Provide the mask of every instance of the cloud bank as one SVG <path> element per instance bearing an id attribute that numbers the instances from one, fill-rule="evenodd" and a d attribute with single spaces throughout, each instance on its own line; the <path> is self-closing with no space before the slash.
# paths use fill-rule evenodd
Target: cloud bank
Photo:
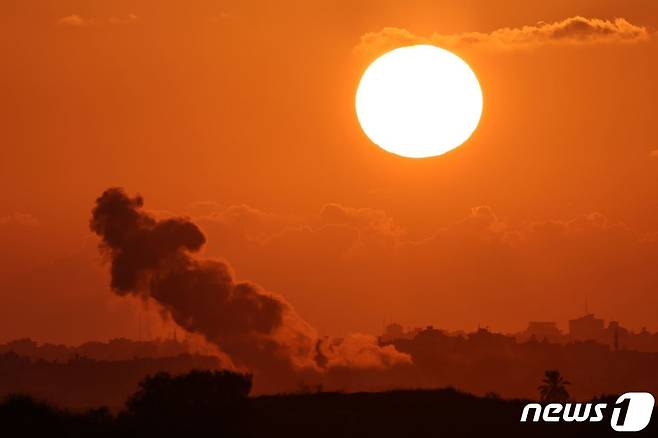
<path id="1" fill-rule="evenodd" d="M 273 217 L 252 207 L 250 216 L 232 222 L 215 219 L 223 213 L 194 219 L 210 238 L 208 254 L 229 258 L 236 268 L 270 287 L 281 290 L 313 321 L 332 331 L 345 327 L 356 330 L 375 332 L 384 319 L 413 324 L 432 323 L 451 329 L 474 327 L 480 322 L 491 324 L 492 328 L 520 330 L 528 319 L 553 319 L 560 322 L 579 315 L 587 297 L 592 310 L 605 317 L 640 324 L 654 321 L 647 309 L 658 304 L 654 291 L 658 288 L 658 276 L 654 266 L 658 256 L 658 240 L 650 233 L 638 232 L 597 212 L 564 219 L 510 223 L 500 218 L 492 207 L 485 205 L 474 207 L 461 219 L 441 227 L 428 236 L 410 238 L 401 225 L 383 211 L 366 208 L 355 208 L 333 203 L 325 205 L 317 215 L 293 225 L 274 219 L 267 227 L 253 218 Z"/>
<path id="2" fill-rule="evenodd" d="M 574 16 L 557 22 L 549 23 L 542 22 L 517 28 L 505 27 L 487 33 L 479 32 L 467 32 L 456 34 L 445 34 L 435 33 L 427 37 L 416 35 L 405 29 L 390 27 L 385 28 L 380 31 L 363 35 L 355 51 L 360 52 L 378 52 L 400 46 L 416 44 L 431 44 L 448 48 L 480 47 L 481 48 L 506 50 L 537 47 L 547 45 L 572 45 L 626 43 L 634 43 L 648 40 L 650 36 L 649 31 L 644 27 L 633 24 L 622 18 L 616 18 L 612 20 Z"/>

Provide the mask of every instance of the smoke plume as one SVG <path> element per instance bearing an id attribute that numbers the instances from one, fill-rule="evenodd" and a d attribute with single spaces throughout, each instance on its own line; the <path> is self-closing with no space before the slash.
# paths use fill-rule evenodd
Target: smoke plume
<path id="1" fill-rule="evenodd" d="M 111 261 L 111 288 L 119 295 L 131 294 L 153 299 L 171 316 L 178 325 L 190 332 L 200 334 L 230 356 L 236 365 L 282 378 L 284 374 L 302 370 L 307 373 L 321 373 L 333 364 L 344 366 L 355 363 L 362 367 L 380 368 L 410 361 L 408 357 L 391 348 L 380 348 L 374 340 L 357 337 L 348 338 L 349 342 L 319 338 L 315 330 L 306 323 L 282 296 L 266 291 L 253 283 L 235 281 L 229 265 L 221 261 L 200 259 L 194 256 L 206 242 L 205 236 L 196 224 L 185 218 L 156 219 L 143 210 L 143 197 L 129 197 L 121 188 L 109 188 L 97 199 L 90 223 L 91 230 L 101 238 L 101 250 Z"/>

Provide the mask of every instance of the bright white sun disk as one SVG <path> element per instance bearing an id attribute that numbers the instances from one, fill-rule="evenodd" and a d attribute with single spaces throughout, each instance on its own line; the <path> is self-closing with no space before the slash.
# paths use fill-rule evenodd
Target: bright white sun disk
<path id="1" fill-rule="evenodd" d="M 473 71 L 461 58 L 446 50 L 430 45 L 416 45 L 392 50 L 375 60 L 365 71 L 358 87 L 356 97 L 356 113 L 362 129 L 373 142 L 387 151 L 406 157 L 418 158 L 440 155 L 459 146 L 469 138 L 477 126 L 481 117 L 483 100 L 480 85 Z"/>

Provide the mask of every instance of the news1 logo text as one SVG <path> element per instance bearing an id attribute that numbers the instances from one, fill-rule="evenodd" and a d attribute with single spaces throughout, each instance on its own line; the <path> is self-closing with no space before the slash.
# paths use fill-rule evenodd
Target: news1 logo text
<path id="1" fill-rule="evenodd" d="M 551 403 L 543 405 L 538 403 L 529 403 L 523 408 L 520 422 L 586 422 L 602 422 L 606 417 L 608 407 L 607 403 Z M 621 432 L 634 432 L 641 431 L 649 424 L 655 402 L 653 395 L 647 392 L 629 392 L 620 396 L 612 407 L 612 412 L 610 416 L 610 425 L 613 430 Z"/>

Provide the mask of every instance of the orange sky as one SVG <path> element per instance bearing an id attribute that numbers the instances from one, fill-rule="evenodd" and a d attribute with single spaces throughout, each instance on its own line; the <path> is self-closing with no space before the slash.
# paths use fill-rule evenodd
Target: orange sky
<path id="1" fill-rule="evenodd" d="M 240 279 L 249 279 L 285 296 L 320 333 L 377 332 L 392 319 L 409 326 L 428 324 L 453 329 L 488 325 L 494 330 L 520 330 L 529 319 L 564 321 L 583 312 L 586 298 L 592 311 L 608 319 L 616 318 L 629 327 L 658 330 L 658 130 L 658 33 L 658 3 L 652 0 L 614 1 L 465 1 L 161 1 L 9 0 L 0 4 L 0 50 L 2 54 L 0 123 L 0 339 L 23 336 L 63 342 L 136 335 L 137 307 L 111 295 L 87 224 L 94 199 L 107 187 L 120 186 L 144 196 L 147 208 L 161 215 L 186 214 L 208 234 L 207 256 L 227 258 Z M 354 92 L 363 69 L 388 46 L 422 40 L 443 41 L 458 41 L 453 48 L 478 74 L 484 94 L 484 113 L 479 127 L 469 142 L 445 156 L 414 161 L 389 154 L 372 145 L 360 130 L 354 111 Z M 622 18 L 642 35 L 584 29 L 572 39 L 546 34 L 546 25 L 578 16 L 608 20 Z M 464 32 L 481 32 L 479 44 L 458 43 Z"/>

